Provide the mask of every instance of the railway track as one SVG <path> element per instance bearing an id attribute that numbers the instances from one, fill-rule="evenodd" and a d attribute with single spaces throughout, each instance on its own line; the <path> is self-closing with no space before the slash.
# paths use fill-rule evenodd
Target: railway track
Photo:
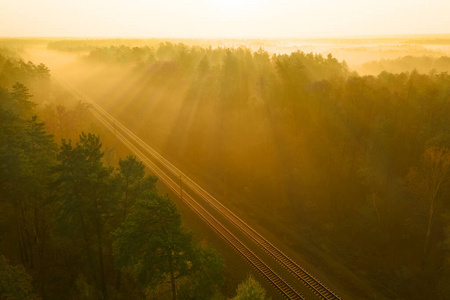
<path id="1" fill-rule="evenodd" d="M 267 253 L 284 268 L 287 270 L 315 294 L 322 299 L 341 299 L 341 298 L 271 243 L 231 211 L 153 149 L 127 128 L 119 122 L 88 97 L 61 80 L 77 99 L 92 105 L 93 114 L 127 146 L 138 157 L 143 161 L 146 166 L 150 169 L 171 189 L 178 195 L 208 224 L 221 236 L 285 297 L 289 299 L 302 299 L 303 297 L 294 290 L 293 291 L 283 286 L 287 283 L 265 264 L 218 221 L 211 215 L 189 195 L 186 191 L 182 191 L 181 185 L 183 184 L 200 197 Z M 146 152 L 176 178 L 181 178 L 178 184 L 172 179 L 147 157 L 142 151 Z M 280 286 L 276 283 L 279 282 Z"/>
<path id="2" fill-rule="evenodd" d="M 105 127 L 115 134 L 115 136 L 139 158 L 144 164 L 148 168 L 170 189 L 176 194 L 203 220 L 250 264 L 254 269 L 278 291 L 280 295 L 287 299 L 305 299 L 302 295 L 291 286 L 279 275 L 272 269 L 260 258 L 243 243 L 221 223 L 198 203 L 188 192 L 182 191 L 177 183 L 154 163 L 137 147 L 125 136 L 118 130 L 114 122 L 108 121 L 110 116 L 106 118 L 96 108 L 97 105 L 86 96 L 82 97 L 76 92 L 75 95 L 78 99 L 92 104 L 94 108 L 91 112 Z M 76 91 L 67 84 L 65 86 L 74 92 Z"/>

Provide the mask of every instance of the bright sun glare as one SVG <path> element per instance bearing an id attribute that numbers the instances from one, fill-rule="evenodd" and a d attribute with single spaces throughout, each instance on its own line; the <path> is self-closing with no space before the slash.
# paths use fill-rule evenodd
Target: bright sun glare
<path id="1" fill-rule="evenodd" d="M 0 36 L 59 36 L 176 37 L 295 37 L 365 35 L 448 33 L 450 26 L 448 15 L 450 8 L 450 0 L 333 0 L 317 0 L 313 1 L 291 0 L 191 0 L 187 1 L 173 0 L 153 1 L 139 0 L 88 0 L 68 1 L 46 0 L 39 1 L 29 0 L 0 1 Z"/>
<path id="2" fill-rule="evenodd" d="M 258 2 L 259 1 L 251 0 L 213 0 L 214 6 L 219 10 L 229 13 L 239 13 L 246 12 L 254 7 Z"/>

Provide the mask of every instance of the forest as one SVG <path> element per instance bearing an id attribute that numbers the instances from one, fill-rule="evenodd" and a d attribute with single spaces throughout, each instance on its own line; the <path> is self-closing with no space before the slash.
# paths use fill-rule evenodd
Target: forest
<path id="1" fill-rule="evenodd" d="M 438 73 L 447 72 L 447 74 L 450 70 L 450 57 L 446 56 L 442 56 L 437 58 L 428 56 L 417 57 L 413 56 L 405 56 L 400 58 L 387 60 L 373 61 L 368 62 L 363 64 L 360 68 L 362 72 L 376 75 L 384 71 L 395 73 L 410 72 L 416 70 L 417 72 L 424 73 L 434 72 Z"/>
<path id="2" fill-rule="evenodd" d="M 228 299 L 222 293 L 224 262 L 219 253 L 206 243 L 195 242 L 190 231 L 184 228 L 179 210 L 169 196 L 160 194 L 155 187 L 157 177 L 146 173 L 144 165 L 132 155 L 119 160 L 116 166 L 106 165 L 102 143 L 98 135 L 82 132 L 74 140 L 62 138 L 58 142 L 49 129 L 62 136 L 74 136 L 91 121 L 86 117 L 87 107 L 77 102 L 72 110 L 60 104 L 56 106 L 50 103 L 61 97 L 61 87 L 52 85 L 50 71 L 44 64 L 26 63 L 15 55 L 11 57 L 0 55 L 0 62 L 0 194 L 0 299 L 217 299 Z M 264 299 L 265 291 L 254 278 L 250 277 L 238 287 L 235 299 L 245 299 L 251 295 Z M 48 128 L 39 115 L 56 122 L 56 126 Z M 36 94 L 37 101 L 46 106 L 38 109 L 31 90 Z M 78 128 L 75 132 L 68 130 L 66 124 Z"/>
<path id="3" fill-rule="evenodd" d="M 396 59 L 367 62 L 364 66 L 372 75 L 361 75 L 333 56 L 297 51 L 281 54 L 241 47 L 214 47 L 166 41 L 137 45 L 112 45 L 100 39 L 94 47 L 75 41 L 49 42 L 46 51 L 78 53 L 71 65 L 57 70 L 95 99 L 98 103 L 138 135 L 189 173 L 235 212 L 254 221 L 289 247 L 296 250 L 334 276 L 342 290 L 353 290 L 357 296 L 360 288 L 339 274 L 341 269 L 347 269 L 365 279 L 386 299 L 445 299 L 450 293 L 450 103 L 449 57 L 434 58 L 405 56 Z M 188 299 L 224 298 L 222 289 L 224 261 L 211 246 L 196 243 L 184 227 L 175 204 L 155 189 L 157 178 L 144 172 L 144 165 L 131 155 L 106 164 L 99 135 L 80 131 L 89 122 L 89 107 L 81 103 L 67 107 L 65 90 L 52 83 L 50 69 L 44 64 L 27 63 L 2 49 L 0 60 L 1 148 L 0 259 L 4 272 L 19 277 L 12 293 L 23 293 L 25 298 L 57 299 L 69 291 L 74 299 L 143 298 L 177 297 Z M 243 285 L 258 284 L 250 277 Z M 328 264 L 324 257 L 329 257 L 338 267 Z M 365 294 L 365 298 L 377 299 L 378 295 Z"/>

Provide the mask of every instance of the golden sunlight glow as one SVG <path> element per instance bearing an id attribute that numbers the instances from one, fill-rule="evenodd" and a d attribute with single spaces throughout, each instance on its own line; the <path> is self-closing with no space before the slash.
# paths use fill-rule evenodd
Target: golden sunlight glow
<path id="1" fill-rule="evenodd" d="M 255 8 L 259 4 L 260 6 L 262 1 L 250 0 L 212 0 L 212 3 L 214 7 L 220 11 L 222 11 L 225 13 L 235 13 L 237 14 L 246 13 Z"/>
<path id="2" fill-rule="evenodd" d="M 50 0 L 16 0 L 14 1 L 2 1 L 0 5 L 0 36 L 73 36 L 108 37 L 180 37 L 187 38 L 206 37 L 267 38 L 328 36 L 407 34 L 441 34 L 450 32 L 450 19 L 448 15 L 450 8 L 450 1 L 438 0 L 398 0 L 394 1 L 382 0 L 325 0 L 305 1 L 283 0 L 197 0 L 186 1 L 172 0 L 159 1 L 129 0 L 95 0 L 64 1 Z"/>

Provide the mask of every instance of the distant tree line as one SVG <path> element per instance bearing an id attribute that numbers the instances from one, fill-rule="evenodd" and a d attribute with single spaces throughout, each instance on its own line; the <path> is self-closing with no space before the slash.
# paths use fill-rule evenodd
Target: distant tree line
<path id="1" fill-rule="evenodd" d="M 377 75 L 384 71 L 394 73 L 411 72 L 415 70 L 420 73 L 426 73 L 433 72 L 437 73 L 446 72 L 450 72 L 450 57 L 446 56 L 436 57 L 424 56 L 420 57 L 410 56 L 405 56 L 395 59 L 384 59 L 377 61 L 372 61 L 364 63 L 359 69 L 362 73 L 367 74 Z"/>

